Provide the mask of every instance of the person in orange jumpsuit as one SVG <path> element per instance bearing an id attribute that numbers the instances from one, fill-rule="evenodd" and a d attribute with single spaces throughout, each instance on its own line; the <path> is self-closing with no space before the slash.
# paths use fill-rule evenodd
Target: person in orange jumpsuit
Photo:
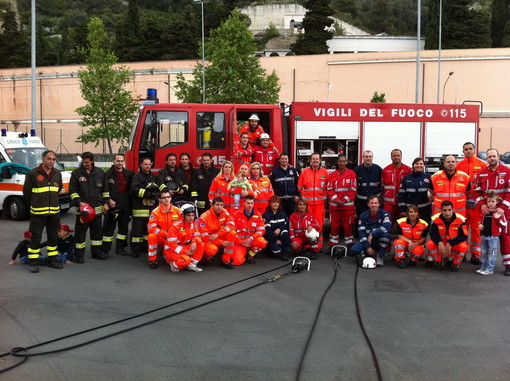
<path id="1" fill-rule="evenodd" d="M 234 222 L 232 216 L 224 208 L 224 202 L 222 197 L 215 197 L 211 203 L 212 205 L 210 209 L 202 214 L 199 219 L 199 230 L 202 235 L 202 240 L 205 245 L 205 249 L 203 261 L 205 263 L 209 262 L 213 256 L 217 253 L 220 248 L 223 248 L 222 266 L 232 270 L 234 266 L 232 263 L 233 247 L 236 240 L 236 234 Z"/>
<path id="2" fill-rule="evenodd" d="M 463 146 L 464 159 L 457 164 L 456 169 L 464 172 L 470 177 L 470 189 L 466 194 L 467 198 L 466 205 L 466 223 L 470 231 L 469 247 L 471 255 L 470 262 L 475 265 L 480 265 L 481 245 L 481 238 L 478 223 L 482 214 L 480 208 L 476 206 L 476 195 L 475 191 L 477 178 L 481 170 L 487 167 L 487 163 L 476 156 L 475 148 L 474 144 L 470 142 L 466 142 Z"/>
<path id="3" fill-rule="evenodd" d="M 248 194 L 244 199 L 244 208 L 234 213 L 234 222 L 237 235 L 232 260 L 232 264 L 237 266 L 242 265 L 245 261 L 250 264 L 255 264 L 255 259 L 254 258 L 256 254 L 266 247 L 267 243 L 263 236 L 265 232 L 265 222 L 260 213 L 254 209 L 255 198 Z"/>
<path id="4" fill-rule="evenodd" d="M 345 155 L 339 155 L 337 165 L 338 169 L 330 174 L 328 178 L 327 187 L 329 199 L 329 206 L 331 227 L 329 241 L 329 246 L 338 245 L 340 237 L 340 228 L 343 228 L 346 245 L 353 245 L 353 227 L 355 222 L 355 209 L 354 202 L 356 197 L 357 185 L 356 172 L 347 168 L 347 159 Z"/>
<path id="5" fill-rule="evenodd" d="M 425 221 L 419 218 L 419 208 L 415 205 L 410 205 L 407 210 L 407 216 L 398 219 L 394 227 L 393 234 L 397 237 L 394 242 L 395 258 L 398 267 L 402 269 L 406 267 L 405 260 L 406 256 L 406 252 L 410 252 L 410 257 L 409 266 L 415 266 L 424 253 L 424 245 L 428 231 L 428 223 Z"/>
<path id="6" fill-rule="evenodd" d="M 202 259 L 205 247 L 198 228 L 198 221 L 196 220 L 195 207 L 191 204 L 186 204 L 181 207 L 182 218 L 173 224 L 170 229 L 167 240 L 166 250 L 164 252 L 165 259 L 173 272 L 177 272 L 182 269 L 185 269 L 196 272 L 200 272 L 203 270 L 197 266 L 198 262 Z"/>
<path id="7" fill-rule="evenodd" d="M 300 197 L 296 204 L 296 212 L 291 215 L 289 219 L 289 227 L 291 242 L 291 248 L 296 254 L 300 253 L 303 248 L 310 247 L 311 250 L 310 259 L 315 260 L 318 258 L 318 254 L 322 246 L 322 236 L 320 236 L 319 240 L 312 242 L 308 239 L 305 233 L 309 232 L 313 229 L 317 230 L 320 234 L 321 228 L 314 214 L 309 211 L 307 202 L 304 198 Z"/>
<path id="8" fill-rule="evenodd" d="M 382 170 L 381 181 L 384 205 L 384 209 L 389 212 L 394 220 L 398 219 L 400 215 L 398 204 L 397 194 L 399 190 L 402 178 L 412 173 L 412 169 L 408 166 L 402 163 L 402 153 L 400 149 L 393 149 L 391 152 L 391 157 L 392 163 L 387 166 Z"/>
<path id="9" fill-rule="evenodd" d="M 430 239 L 426 244 L 429 251 L 428 259 L 430 264 L 431 261 L 435 262 L 436 268 L 442 267 L 444 261 L 448 260 L 452 260 L 451 271 L 455 272 L 459 271 L 463 258 L 468 249 L 467 240 L 467 230 L 465 222 L 465 217 L 454 212 L 454 205 L 450 200 L 446 200 L 441 203 L 441 213 L 433 216 L 430 233 Z"/>
<path id="10" fill-rule="evenodd" d="M 274 195 L 274 191 L 270 179 L 266 176 L 264 176 L 261 164 L 257 162 L 253 162 L 250 167 L 250 174 L 249 181 L 251 185 L 253 190 L 253 194 L 252 194 L 255 198 L 255 209 L 262 215 L 266 210 L 269 203 L 269 199 Z"/>
<path id="11" fill-rule="evenodd" d="M 466 192 L 470 190 L 470 178 L 466 173 L 456 169 L 456 161 L 455 157 L 450 155 L 445 158 L 444 163 L 444 170 L 439 171 L 434 174 L 431 179 L 433 187 L 434 195 L 433 210 L 432 214 L 434 215 L 441 212 L 441 203 L 447 199 L 453 203 L 454 212 L 465 217 L 466 215 Z"/>
<path id="12" fill-rule="evenodd" d="M 304 169 L 301 174 L 298 180 L 298 189 L 302 196 L 307 202 L 309 210 L 316 218 L 321 229 L 324 223 L 325 217 L 325 205 L 327 197 L 327 180 L 329 175 L 326 169 L 320 166 L 321 160 L 320 154 L 316 153 L 312 153 L 310 160 L 310 167 Z"/>
<path id="13" fill-rule="evenodd" d="M 174 223 L 180 219 L 180 210 L 171 204 L 171 196 L 169 191 L 165 190 L 161 192 L 159 199 L 159 205 L 151 213 L 147 224 L 148 236 L 148 251 L 149 269 L 156 269 L 158 266 L 157 259 L 158 251 L 158 247 L 163 247 L 166 243 L 170 229 Z"/>

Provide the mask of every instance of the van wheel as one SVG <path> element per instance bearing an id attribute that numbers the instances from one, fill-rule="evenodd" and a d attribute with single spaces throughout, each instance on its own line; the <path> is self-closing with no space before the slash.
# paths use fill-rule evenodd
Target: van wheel
<path id="1" fill-rule="evenodd" d="M 8 205 L 9 215 L 13 220 L 21 221 L 22 220 L 26 220 L 28 217 L 28 210 L 26 205 L 23 200 L 22 200 L 18 198 L 13 198 L 8 201 Z"/>

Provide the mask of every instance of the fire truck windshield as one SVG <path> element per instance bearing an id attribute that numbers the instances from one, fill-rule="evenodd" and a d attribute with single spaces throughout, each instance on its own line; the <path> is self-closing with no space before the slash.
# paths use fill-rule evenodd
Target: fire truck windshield
<path id="1" fill-rule="evenodd" d="M 43 147 L 37 148 L 26 148 L 15 148 L 7 149 L 6 152 L 11 162 L 15 163 L 19 163 L 24 165 L 30 168 L 34 168 L 42 162 L 42 153 L 48 149 Z M 58 170 L 62 171 L 63 169 L 61 165 L 57 161 L 54 167 Z"/>

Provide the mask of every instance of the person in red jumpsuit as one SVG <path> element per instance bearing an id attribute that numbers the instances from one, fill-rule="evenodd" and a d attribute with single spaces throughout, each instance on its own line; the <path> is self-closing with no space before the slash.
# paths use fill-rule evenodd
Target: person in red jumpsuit
<path id="1" fill-rule="evenodd" d="M 321 240 L 311 241 L 306 237 L 306 231 L 311 232 L 314 228 L 317 232 L 321 233 L 321 228 L 314 214 L 309 211 L 307 202 L 304 198 L 300 197 L 296 204 L 296 212 L 291 215 L 289 219 L 289 226 L 291 242 L 291 248 L 296 254 L 300 253 L 303 248 L 308 247 L 311 249 L 310 259 L 314 260 L 318 258 L 318 254 L 321 250 L 322 244 Z"/>
<path id="2" fill-rule="evenodd" d="M 412 169 L 408 166 L 402 163 L 402 153 L 400 149 L 393 149 L 391 152 L 391 157 L 392 163 L 387 166 L 382 170 L 381 181 L 384 204 L 384 209 L 389 212 L 394 220 L 398 219 L 400 215 L 398 204 L 397 194 L 399 190 L 402 178 L 412 173 Z"/>
<path id="3" fill-rule="evenodd" d="M 345 244 L 349 246 L 353 244 L 353 226 L 356 221 L 355 216 L 355 207 L 354 202 L 356 197 L 357 185 L 356 172 L 347 168 L 347 159 L 345 155 L 339 155 L 337 164 L 338 169 L 330 174 L 328 178 L 327 187 L 329 202 L 330 219 L 331 227 L 329 241 L 329 246 L 338 245 L 340 237 L 340 228 L 343 229 Z"/>

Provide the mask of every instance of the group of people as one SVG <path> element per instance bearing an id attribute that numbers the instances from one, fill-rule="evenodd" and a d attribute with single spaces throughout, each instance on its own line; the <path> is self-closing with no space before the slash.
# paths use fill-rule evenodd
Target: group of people
<path id="1" fill-rule="evenodd" d="M 363 162 L 353 170 L 347 169 L 347 157 L 339 155 L 336 170 L 331 173 L 321 166 L 320 153 L 310 155 L 310 165 L 300 173 L 290 165 L 288 153 L 279 153 L 259 123 L 255 113 L 241 130 L 233 161 L 225 161 L 215 169 L 211 153 L 202 154 L 200 168 L 193 168 L 190 154 L 180 154 L 178 167 L 176 154 L 168 153 L 164 167 L 156 174 L 152 172 L 152 159 L 144 158 L 137 173 L 124 168 L 124 155 L 114 155 L 113 164 L 106 172 L 94 165 L 94 155 L 89 152 L 83 152 L 81 165 L 71 173 L 70 196 L 77 209 L 75 228 L 73 262 L 84 263 L 86 233 L 90 229 L 91 255 L 93 259 L 106 260 L 112 248 L 116 229 L 115 254 L 127 255 L 129 224 L 131 220 L 131 256 L 135 258 L 146 252 L 151 270 L 158 267 L 158 258 L 161 254 L 173 271 L 186 269 L 198 272 L 220 251 L 222 265 L 228 268 L 255 262 L 255 256 L 264 249 L 286 261 L 291 254 L 304 254 L 315 260 L 323 245 L 323 230 L 326 206 L 329 210 L 330 222 L 329 247 L 344 243 L 352 254 L 373 258 L 375 265 L 382 266 L 393 244 L 397 265 L 402 268 L 415 265 L 426 254 L 426 267 L 441 267 L 448 263 L 451 270 L 456 272 L 469 251 L 471 263 L 481 266 L 478 272 L 485 275 L 493 273 L 499 241 L 506 275 L 510 275 L 510 237 L 505 223 L 510 213 L 510 169 L 499 162 L 499 154 L 494 148 L 487 151 L 487 163 L 477 158 L 473 143 L 463 144 L 464 159 L 458 163 L 454 156 L 446 156 L 443 169 L 432 175 L 426 173 L 424 159 L 416 158 L 410 168 L 402 163 L 402 153 L 398 148 L 391 151 L 392 163 L 383 169 L 374 163 L 372 151 L 363 151 Z M 27 249 L 30 271 L 37 272 L 42 230 L 47 229 L 47 263 L 49 267 L 62 268 L 57 241 L 60 224 L 58 194 L 62 187 L 62 175 L 52 167 L 57 157 L 53 151 L 45 151 L 41 164 L 28 174 L 23 191 L 31 209 L 30 236 Z M 357 243 L 354 239 L 355 233 L 360 237 Z"/>

